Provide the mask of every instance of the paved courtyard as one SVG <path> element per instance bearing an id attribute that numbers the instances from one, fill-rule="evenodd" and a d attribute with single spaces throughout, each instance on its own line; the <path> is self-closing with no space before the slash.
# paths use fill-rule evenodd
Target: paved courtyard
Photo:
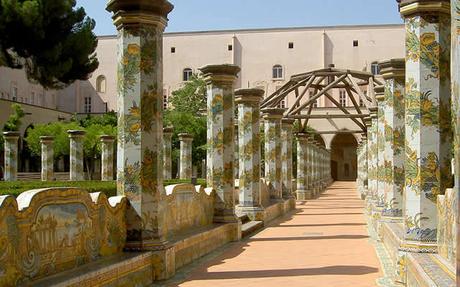
<path id="1" fill-rule="evenodd" d="M 206 286 L 288 286 L 343 287 L 376 286 L 376 279 L 383 276 L 379 261 L 373 246 L 369 241 L 364 212 L 364 202 L 360 200 L 354 182 L 336 182 L 318 199 L 298 203 L 297 210 L 290 215 L 274 222 L 266 229 L 250 238 L 230 245 L 212 258 L 201 262 L 179 274 L 173 281 L 168 282 L 167 286 L 201 287 Z"/>

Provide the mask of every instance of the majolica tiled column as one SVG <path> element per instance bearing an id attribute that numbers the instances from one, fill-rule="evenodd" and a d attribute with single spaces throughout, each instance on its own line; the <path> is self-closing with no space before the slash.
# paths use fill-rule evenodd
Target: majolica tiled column
<path id="1" fill-rule="evenodd" d="M 296 190 L 297 200 L 304 200 L 311 199 L 312 196 L 309 185 L 309 181 L 310 177 L 309 174 L 311 171 L 309 168 L 309 145 L 308 141 L 309 139 L 309 135 L 304 133 L 299 133 L 295 136 L 297 136 L 297 185 Z"/>
<path id="2" fill-rule="evenodd" d="M 207 87 L 207 139 L 208 149 L 207 153 L 208 185 L 216 190 L 215 214 L 214 219 L 217 222 L 237 222 L 234 205 L 234 91 L 234 83 L 241 68 L 233 65 L 211 65 L 200 69 L 205 76 Z"/>
<path id="3" fill-rule="evenodd" d="M 281 172 L 281 119 L 286 109 L 274 108 L 268 108 L 263 110 L 265 123 L 264 125 L 265 131 L 265 178 L 272 184 L 273 188 L 270 195 L 271 199 L 282 199 Z"/>
<path id="4" fill-rule="evenodd" d="M 383 209 L 385 202 L 386 193 L 385 186 L 386 177 L 385 174 L 385 114 L 386 104 L 384 100 L 384 86 L 379 86 L 375 88 L 375 94 L 378 105 L 377 118 L 377 169 L 376 173 L 377 183 L 377 200 L 376 205 L 379 209 Z"/>
<path id="5" fill-rule="evenodd" d="M 319 182 L 320 192 L 322 192 L 326 189 L 325 188 L 323 181 L 323 147 L 319 145 L 318 148 L 318 169 L 319 173 L 318 178 L 319 176 Z"/>
<path id="6" fill-rule="evenodd" d="M 18 132 L 3 132 L 4 140 L 4 181 L 17 181 L 18 159 L 18 141 L 20 136 Z"/>
<path id="7" fill-rule="evenodd" d="M 312 185 L 313 197 L 317 197 L 316 196 L 319 192 L 318 172 L 318 153 L 317 144 L 315 140 L 312 140 L 311 145 L 312 153 L 311 162 L 311 166 L 312 182 L 311 180 Z"/>
<path id="8" fill-rule="evenodd" d="M 316 181 L 316 173 L 315 175 L 316 169 L 315 164 L 316 164 L 315 160 L 316 152 L 315 153 L 316 146 L 314 138 L 315 137 L 310 134 L 308 142 L 308 167 L 307 165 L 308 171 L 308 181 L 309 189 L 308 189 L 311 193 L 312 198 L 314 198 L 316 194 L 317 190 Z"/>
<path id="9" fill-rule="evenodd" d="M 326 152 L 327 152 L 325 148 L 323 146 L 322 149 L 322 174 L 322 179 L 323 191 L 325 191 L 327 187 L 326 172 Z"/>
<path id="10" fill-rule="evenodd" d="M 114 158 L 113 159 L 114 153 L 114 148 L 115 136 L 104 135 L 100 137 L 101 143 L 101 147 L 102 151 L 101 160 L 101 180 L 104 181 L 111 181 L 115 178 L 113 176 L 114 174 L 114 168 L 113 164 Z"/>
<path id="11" fill-rule="evenodd" d="M 186 180 L 190 180 L 192 177 L 192 150 L 193 136 L 189 134 L 185 133 L 182 133 L 178 135 L 180 143 L 180 179 Z"/>
<path id="12" fill-rule="evenodd" d="M 83 181 L 84 179 L 83 160 L 84 162 L 83 147 L 84 135 L 86 134 L 85 131 L 77 130 L 69 130 L 68 133 L 70 141 L 70 181 Z"/>
<path id="13" fill-rule="evenodd" d="M 239 179 L 239 132 L 238 125 L 239 124 L 235 123 L 234 128 L 234 135 L 235 133 L 234 140 L 235 140 L 234 147 L 234 177 L 235 179 Z"/>
<path id="14" fill-rule="evenodd" d="M 357 151 L 357 177 L 356 182 L 358 191 L 360 194 L 362 199 L 363 197 L 364 199 L 363 190 L 363 160 L 362 162 L 363 154 L 363 143 L 362 141 L 358 144 Z"/>
<path id="15" fill-rule="evenodd" d="M 370 131 L 371 135 L 369 138 L 370 147 L 369 145 L 370 160 L 369 165 L 370 163 L 370 173 L 369 178 L 370 182 L 369 185 L 371 192 L 373 204 L 372 202 L 372 207 L 376 207 L 378 202 L 378 127 L 377 108 L 370 108 L 371 127 Z"/>
<path id="16" fill-rule="evenodd" d="M 456 245 L 457 261 L 456 259 L 457 267 L 457 283 L 460 282 L 460 222 L 458 217 L 458 213 L 460 209 L 460 203 L 459 199 L 460 189 L 460 89 L 460 24 L 458 20 L 460 17 L 460 0 L 451 0 L 451 11 L 452 19 L 451 23 L 452 55 L 451 72 L 452 78 L 452 93 L 454 133 L 454 146 L 455 168 L 454 188 L 456 200 L 459 205 L 456 211 L 457 225 L 457 229 L 456 240 L 454 240 L 454 245 Z"/>
<path id="17" fill-rule="evenodd" d="M 436 251 L 437 229 L 437 196 L 443 193 L 451 178 L 450 166 L 452 137 L 451 133 L 450 70 L 449 66 L 450 54 L 450 1 L 426 1 L 402 0 L 400 12 L 405 19 L 406 27 L 406 68 L 405 79 L 406 83 L 405 106 L 405 133 L 406 141 L 405 176 L 406 180 L 404 192 L 405 206 L 404 216 L 405 240 L 411 242 L 411 249 L 417 251 Z"/>
<path id="18" fill-rule="evenodd" d="M 385 128 L 385 146 L 384 150 L 385 166 L 385 191 L 386 195 L 383 213 L 384 216 L 395 217 L 402 217 L 403 201 L 403 193 L 405 181 L 404 174 L 405 142 L 404 104 L 405 74 L 405 59 L 393 59 L 388 61 L 380 62 L 380 70 L 385 80 L 385 96 L 384 100 L 385 104 L 384 114 Z"/>
<path id="19" fill-rule="evenodd" d="M 281 158 L 282 172 L 281 176 L 282 188 L 282 198 L 287 199 L 292 198 L 293 194 L 292 181 L 292 168 L 293 162 L 292 158 L 293 154 L 292 150 L 293 144 L 293 129 L 294 119 L 282 119 L 281 134 Z"/>
<path id="20" fill-rule="evenodd" d="M 239 133 L 238 137 L 239 153 L 239 204 L 237 207 L 238 212 L 247 215 L 253 220 L 264 220 L 263 208 L 261 204 L 260 173 L 261 175 L 260 164 L 261 160 L 260 141 L 260 104 L 264 95 L 264 91 L 260 89 L 240 89 L 235 92 L 235 102 L 238 108 L 238 119 Z"/>
<path id="21" fill-rule="evenodd" d="M 329 186 L 333 181 L 332 175 L 331 172 L 331 149 L 329 148 L 327 149 L 326 164 L 326 169 L 327 175 L 326 173 L 327 178 L 327 182 Z"/>
<path id="22" fill-rule="evenodd" d="M 50 136 L 42 136 L 41 138 L 40 136 L 41 150 L 41 180 L 44 181 L 52 181 L 54 176 L 54 137 Z"/>
<path id="23" fill-rule="evenodd" d="M 163 32 L 167 24 L 167 15 L 174 8 L 167 0 L 112 0 L 108 3 L 107 10 L 113 13 L 113 21 L 118 31 L 118 88 L 118 131 L 117 178 L 118 194 L 125 195 L 130 202 L 131 208 L 128 212 L 127 221 L 127 249 L 144 250 L 165 250 L 166 230 L 162 210 L 165 205 L 164 199 L 166 195 L 163 185 L 163 162 L 162 153 L 163 131 L 163 64 L 162 60 L 163 48 Z M 161 279 L 169 277 L 173 271 L 169 269 L 169 265 L 165 264 L 168 268 L 164 268 L 157 276 Z"/>
<path id="24" fill-rule="evenodd" d="M 363 194 L 363 199 L 367 197 L 368 195 L 368 144 L 367 133 L 363 133 L 362 136 L 362 158 L 361 156 L 362 162 L 362 178 L 363 190 L 362 188 Z"/>
<path id="25" fill-rule="evenodd" d="M 363 119 L 366 126 L 367 132 L 366 131 L 367 143 L 366 147 L 367 153 L 367 189 L 366 200 L 368 209 L 371 205 L 373 200 L 373 185 L 372 187 L 373 182 L 372 180 L 373 176 L 372 171 L 373 173 L 372 167 L 373 169 L 373 160 L 372 149 L 373 141 L 372 124 L 372 120 L 370 116 Z"/>
<path id="26" fill-rule="evenodd" d="M 169 127 L 165 127 L 164 129 L 163 127 L 163 174 L 164 180 L 168 180 L 172 179 L 172 144 L 173 128 Z"/>

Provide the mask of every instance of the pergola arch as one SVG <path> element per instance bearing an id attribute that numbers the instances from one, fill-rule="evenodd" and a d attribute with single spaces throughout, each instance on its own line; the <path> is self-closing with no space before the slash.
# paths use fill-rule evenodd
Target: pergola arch
<path id="1" fill-rule="evenodd" d="M 366 132 L 366 126 L 364 122 L 364 118 L 369 116 L 369 109 L 376 106 L 376 100 L 374 94 L 374 88 L 383 84 L 371 73 L 367 72 L 333 68 L 326 68 L 292 76 L 290 81 L 265 99 L 261 105 L 261 108 L 277 107 L 281 101 L 285 100 L 290 94 L 295 94 L 295 101 L 285 113 L 283 117 L 298 120 L 299 131 L 305 131 L 310 120 L 326 120 L 333 124 L 335 119 L 348 119 L 353 122 L 357 130 L 350 130 L 342 131 L 340 127 L 330 131 L 319 131 L 319 133 L 326 134 L 334 134 L 343 132 L 356 133 Z M 337 109 L 333 113 L 317 114 L 312 114 L 313 109 L 318 109 L 314 104 L 322 97 L 327 98 Z M 335 89 L 344 89 L 348 98 L 352 104 L 352 107 L 343 107 L 330 93 Z M 309 95 L 308 91 L 314 89 L 314 95 Z M 365 106 L 360 106 L 360 99 Z M 368 92 L 363 92 L 363 86 Z"/>

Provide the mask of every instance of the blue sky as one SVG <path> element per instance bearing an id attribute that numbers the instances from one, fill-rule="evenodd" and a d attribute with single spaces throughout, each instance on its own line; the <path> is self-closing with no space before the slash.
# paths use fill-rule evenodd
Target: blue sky
<path id="1" fill-rule="evenodd" d="M 262 0 L 171 0 L 176 7 L 169 17 L 170 21 L 167 30 L 169 32 L 211 30 L 280 27 L 315 26 L 338 25 L 367 24 L 385 24 L 402 23 L 395 0 Z M 115 34 L 115 29 L 111 22 L 111 14 L 104 10 L 108 0 L 77 0 L 77 5 L 84 7 L 88 15 L 97 21 L 96 34 L 101 35 Z"/>

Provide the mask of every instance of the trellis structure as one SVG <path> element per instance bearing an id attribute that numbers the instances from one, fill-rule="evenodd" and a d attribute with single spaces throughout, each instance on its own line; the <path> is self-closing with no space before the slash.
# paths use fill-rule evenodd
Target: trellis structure
<path id="1" fill-rule="evenodd" d="M 366 131 L 366 126 L 364 122 L 364 118 L 369 116 L 369 109 L 377 106 L 374 94 L 374 88 L 382 84 L 372 73 L 360 71 L 356 71 L 332 68 L 326 68 L 292 76 L 290 81 L 265 99 L 260 108 L 265 108 L 276 107 L 291 94 L 295 94 L 295 101 L 286 112 L 284 117 L 294 119 L 299 121 L 301 130 L 305 130 L 310 119 L 326 119 L 333 122 L 334 119 L 349 119 L 355 123 L 359 130 L 351 131 L 346 132 L 359 133 Z M 340 110 L 343 114 L 312 114 L 315 104 L 320 97 L 325 97 Z M 346 91 L 346 95 L 353 105 L 352 111 L 343 106 L 335 99 L 331 93 L 335 89 L 342 89 Z M 339 129 L 335 130 L 318 132 L 324 134 L 333 134 L 345 132 L 342 130 Z M 314 89 L 314 94 L 310 96 L 307 92 Z M 367 94 L 362 91 L 363 86 L 367 88 Z M 362 107 L 356 99 L 362 100 L 363 105 Z"/>

